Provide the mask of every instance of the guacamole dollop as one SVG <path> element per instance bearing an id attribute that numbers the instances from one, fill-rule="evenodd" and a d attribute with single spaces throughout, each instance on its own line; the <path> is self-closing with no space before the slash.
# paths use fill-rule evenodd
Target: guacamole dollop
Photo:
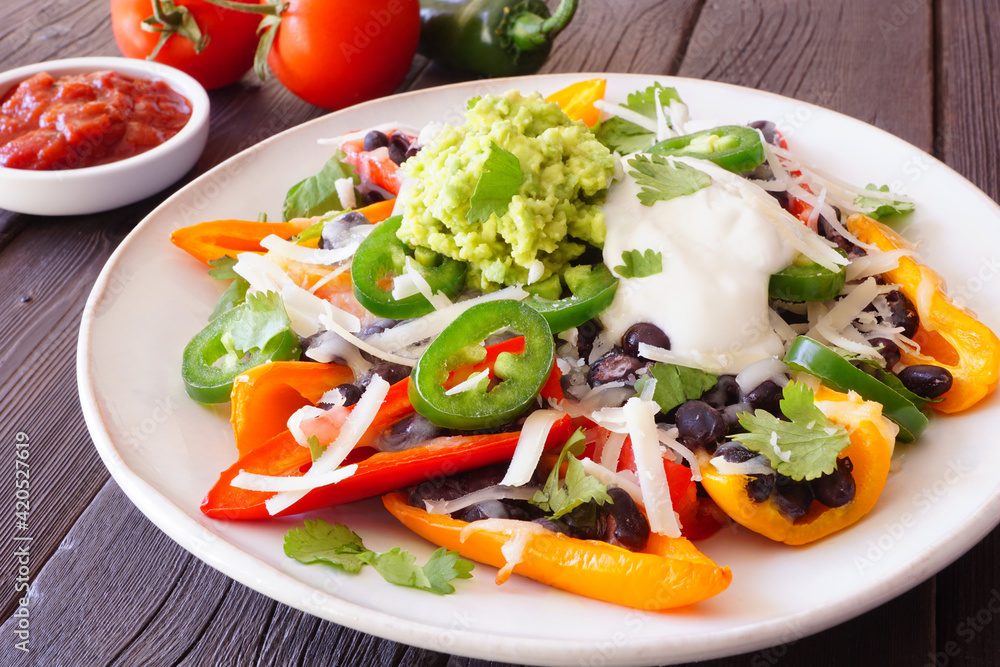
<path id="1" fill-rule="evenodd" d="M 471 286 L 490 291 L 504 285 L 539 283 L 558 273 L 563 266 L 583 253 L 587 243 L 601 248 L 605 237 L 604 216 L 598 205 L 598 195 L 607 188 L 615 167 L 611 154 L 582 123 L 571 121 L 555 103 L 548 103 L 537 93 L 522 95 L 516 90 L 497 96 L 484 96 L 472 102 L 463 125 L 445 127 L 437 137 L 402 166 L 408 182 L 400 196 L 403 220 L 397 236 L 410 246 L 427 248 L 469 264 L 467 279 Z M 518 158 L 523 176 L 521 185 L 503 215 L 490 214 L 486 222 L 469 222 L 470 203 L 493 142 Z"/>

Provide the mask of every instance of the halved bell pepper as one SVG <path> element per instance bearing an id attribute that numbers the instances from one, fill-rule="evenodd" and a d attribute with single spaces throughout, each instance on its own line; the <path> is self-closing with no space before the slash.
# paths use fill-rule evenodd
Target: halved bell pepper
<path id="1" fill-rule="evenodd" d="M 502 584 L 512 572 L 560 589 L 595 599 L 644 610 L 661 610 L 689 605 L 714 596 L 726 589 L 731 581 L 732 574 L 728 567 L 719 567 L 684 538 L 666 538 L 652 533 L 644 551 L 635 552 L 597 540 L 582 540 L 543 530 L 529 522 L 489 520 L 470 524 L 444 515 L 435 515 L 407 504 L 405 494 L 398 492 L 383 496 L 383 505 L 406 527 L 433 543 L 457 551 L 464 557 L 499 568 L 497 583 Z M 524 540 L 520 555 L 511 568 L 501 548 L 517 539 L 521 534 Z"/>
<path id="2" fill-rule="evenodd" d="M 904 365 L 933 364 L 945 368 L 953 375 L 952 388 L 943 395 L 940 402 L 929 404 L 933 409 L 946 413 L 954 413 L 967 409 L 996 389 L 1000 380 L 1000 338 L 985 325 L 950 300 L 942 289 L 942 280 L 933 270 L 904 256 L 897 267 L 883 274 L 886 281 L 900 285 L 900 290 L 915 305 L 921 325 L 914 339 L 920 346 L 921 354 L 914 354 L 901 349 Z M 909 247 L 906 241 L 888 227 L 864 215 L 854 215 L 847 219 L 848 229 L 863 242 L 875 245 L 884 252 Z"/>
<path id="3" fill-rule="evenodd" d="M 395 418 L 383 418 L 380 410 L 378 422 L 369 428 L 359 445 L 344 464 L 355 463 L 359 466 L 354 474 L 340 482 L 312 490 L 292 506 L 280 512 L 276 516 L 291 515 L 366 498 L 440 477 L 510 460 L 517 445 L 520 432 L 443 437 L 430 440 L 426 444 L 399 452 L 376 452 L 366 456 L 373 450 L 364 447 L 401 416 L 396 412 Z M 204 499 L 201 509 L 210 518 L 233 520 L 259 519 L 271 517 L 264 503 L 274 493 L 245 490 L 231 486 L 232 479 L 242 470 L 272 476 L 296 476 L 304 474 L 311 464 L 310 451 L 297 443 L 289 432 L 285 431 L 240 459 L 223 473 Z M 573 431 L 568 415 L 552 427 L 546 445 L 547 449 L 560 447 Z M 405 396 L 406 379 L 392 386 L 396 406 Z"/>
<path id="4" fill-rule="evenodd" d="M 354 382 L 353 372 L 348 367 L 334 364 L 294 361 L 283 361 L 266 364 L 253 368 L 234 379 L 231 397 L 231 419 L 237 448 L 241 457 L 287 429 L 287 420 L 298 409 L 307 405 L 315 405 L 325 392 L 341 384 Z"/>
<path id="5" fill-rule="evenodd" d="M 703 487 L 720 508 L 736 522 L 773 540 L 792 545 L 803 545 L 823 538 L 857 522 L 871 510 L 885 486 L 895 441 L 895 426 L 883 417 L 880 404 L 862 400 L 856 393 L 843 394 L 822 386 L 815 393 L 816 404 L 833 423 L 843 426 L 848 430 L 851 444 L 840 453 L 840 458 L 849 457 L 852 464 L 856 490 L 853 500 L 839 508 L 829 508 L 815 501 L 807 514 L 793 523 L 781 515 L 770 500 L 760 503 L 753 502 L 746 491 L 747 475 L 721 475 L 710 462 L 711 457 L 705 453 L 700 456 Z"/>
<path id="6" fill-rule="evenodd" d="M 287 240 L 311 227 L 316 219 L 301 218 L 286 222 L 275 223 L 239 220 L 221 220 L 204 222 L 172 231 L 170 238 L 172 243 L 207 264 L 211 260 L 216 260 L 227 255 L 234 257 L 241 252 L 266 252 L 260 243 L 265 237 L 273 234 Z M 369 205 L 357 210 L 362 213 L 373 223 L 386 219 L 391 213 L 395 199 Z"/>
<path id="7" fill-rule="evenodd" d="M 547 97 L 546 101 L 558 104 L 570 119 L 580 121 L 590 127 L 594 127 L 600 119 L 600 112 L 594 105 L 594 101 L 603 99 L 606 87 L 606 79 L 600 78 L 577 82 Z"/>

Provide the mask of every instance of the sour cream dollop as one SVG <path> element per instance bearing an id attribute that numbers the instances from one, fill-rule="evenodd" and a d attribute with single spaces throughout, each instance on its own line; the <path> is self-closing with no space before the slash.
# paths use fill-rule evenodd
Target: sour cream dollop
<path id="1" fill-rule="evenodd" d="M 677 159 L 710 175 L 713 184 L 694 193 L 646 206 L 637 199 L 641 188 L 630 174 L 629 156 L 622 159 L 626 177 L 610 189 L 605 207 L 607 234 L 603 252 L 605 262 L 612 270 L 621 265 L 624 251 L 651 249 L 662 254 L 662 272 L 648 277 L 622 279 L 612 305 L 600 315 L 607 341 L 617 344 L 630 325 L 645 321 L 656 325 L 668 335 L 677 362 L 719 373 L 736 373 L 757 360 L 783 354 L 783 344 L 769 324 L 768 285 L 770 275 L 789 265 L 796 254 L 777 228 L 785 214 L 777 202 L 758 187 L 708 161 Z"/>

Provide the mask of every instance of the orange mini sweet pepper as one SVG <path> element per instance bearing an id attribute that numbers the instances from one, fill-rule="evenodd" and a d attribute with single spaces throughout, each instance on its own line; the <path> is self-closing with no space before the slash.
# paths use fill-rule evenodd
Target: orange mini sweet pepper
<path id="1" fill-rule="evenodd" d="M 808 513 L 793 523 L 780 514 L 771 500 L 756 504 L 744 489 L 749 479 L 746 475 L 722 475 L 712 466 L 708 455 L 701 455 L 702 485 L 720 508 L 736 522 L 771 539 L 793 545 L 802 545 L 818 540 L 857 522 L 872 509 L 885 486 L 895 441 L 896 427 L 883 417 L 880 403 L 862 400 L 857 394 L 843 394 L 821 386 L 815 393 L 816 404 L 833 423 L 844 426 L 848 431 L 851 444 L 840 453 L 840 457 L 850 457 L 856 488 L 854 499 L 840 508 L 828 508 L 814 501 Z"/>
<path id="2" fill-rule="evenodd" d="M 172 232 L 170 238 L 172 243 L 205 263 L 228 255 L 233 257 L 242 252 L 265 252 L 260 243 L 265 237 L 274 234 L 286 240 L 300 233 L 316 222 L 316 219 L 301 218 L 287 222 L 275 223 L 239 220 L 221 220 L 205 222 L 178 229 Z M 390 216 L 395 202 L 395 199 L 378 202 L 359 209 L 372 223 L 380 222 Z"/>
<path id="3" fill-rule="evenodd" d="M 719 567 L 685 538 L 667 538 L 652 533 L 644 551 L 635 552 L 600 541 L 577 539 L 549 531 L 531 522 L 496 520 L 468 523 L 443 515 L 432 514 L 408 504 L 404 493 L 398 492 L 383 496 L 384 506 L 406 527 L 433 543 L 458 552 L 464 557 L 499 568 L 497 583 L 502 584 L 512 572 L 563 590 L 595 599 L 644 610 L 662 610 L 689 605 L 714 596 L 726 589 L 731 581 L 732 575 L 728 567 Z M 516 549 L 504 553 L 504 545 L 517 545 Z"/>
<path id="4" fill-rule="evenodd" d="M 573 120 L 581 121 L 589 127 L 595 126 L 600 118 L 600 112 L 594 105 L 594 101 L 603 99 L 606 86 L 606 80 L 601 78 L 577 82 L 547 97 L 546 101 L 558 104 L 567 116 Z"/>
<path id="5" fill-rule="evenodd" d="M 287 429 L 287 420 L 297 410 L 307 405 L 315 405 L 324 393 L 344 383 L 352 383 L 354 379 L 352 371 L 347 366 L 296 361 L 273 362 L 256 367 L 234 379 L 231 400 L 231 419 L 237 448 L 241 457 Z"/>
<path id="6" fill-rule="evenodd" d="M 940 402 L 928 404 L 935 410 L 946 413 L 954 413 L 967 409 L 996 389 L 1000 380 L 1000 340 L 995 333 L 969 313 L 952 302 L 942 288 L 942 279 L 930 268 L 904 256 L 900 258 L 899 265 L 883 274 L 886 282 L 898 284 L 903 294 L 915 305 L 921 325 L 914 339 L 920 346 L 920 355 L 902 349 L 902 360 L 905 365 L 932 364 L 945 368 L 952 374 L 953 383 Z M 863 242 L 876 245 L 880 250 L 889 251 L 909 247 L 905 240 L 888 227 L 864 215 L 853 215 L 847 221 L 848 230 Z"/>

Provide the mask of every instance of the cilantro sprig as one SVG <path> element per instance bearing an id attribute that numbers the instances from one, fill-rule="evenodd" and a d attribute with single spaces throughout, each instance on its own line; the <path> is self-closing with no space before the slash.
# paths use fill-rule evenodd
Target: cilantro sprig
<path id="1" fill-rule="evenodd" d="M 642 393 L 645 384 L 654 378 L 656 382 L 652 397 L 662 412 L 666 413 L 689 400 L 698 399 L 707 391 L 715 386 L 719 380 L 716 376 L 701 370 L 667 363 L 656 363 L 650 369 L 648 375 L 639 378 L 636 384 L 636 391 Z"/>
<path id="2" fill-rule="evenodd" d="M 233 268 L 238 261 L 227 254 L 219 259 L 207 261 L 214 268 L 208 269 L 208 274 L 214 278 L 221 280 L 229 279 L 233 281 L 220 297 L 209 317 L 210 322 L 224 313 L 245 302 L 247 292 L 250 286 L 248 281 L 239 276 Z"/>
<path id="3" fill-rule="evenodd" d="M 581 463 L 577 458 L 583 451 L 585 438 L 582 431 L 578 429 L 566 442 L 543 488 L 535 493 L 529 501 L 543 511 L 549 513 L 551 519 L 558 519 L 583 504 L 594 500 L 600 505 L 613 502 L 607 491 L 607 487 L 594 477 L 587 475 Z M 566 466 L 564 484 L 560 483 L 560 471 L 565 460 Z"/>
<path id="4" fill-rule="evenodd" d="M 602 123 L 597 135 L 598 140 L 610 149 L 624 155 L 643 151 L 649 148 L 655 141 L 655 134 L 630 121 L 617 117 L 613 117 Z M 682 101 L 675 88 L 662 86 L 659 82 L 644 89 L 630 94 L 623 106 L 652 120 L 656 121 L 656 97 L 659 97 L 660 103 L 665 109 L 669 108 L 671 100 Z"/>
<path id="5" fill-rule="evenodd" d="M 902 201 L 888 201 L 884 199 L 867 196 L 860 194 L 855 197 L 853 204 L 859 209 L 866 212 L 867 216 L 880 221 L 885 218 L 907 214 L 914 210 L 914 203 Z M 886 184 L 878 188 L 873 184 L 867 184 L 866 190 L 889 193 L 889 188 Z"/>
<path id="6" fill-rule="evenodd" d="M 638 278 L 651 276 L 662 272 L 662 253 L 648 249 L 642 254 L 637 250 L 630 250 L 623 252 L 622 257 L 623 264 L 615 267 L 614 271 L 624 278 Z"/>
<path id="7" fill-rule="evenodd" d="M 245 352 L 264 349 L 270 341 L 290 328 L 290 321 L 278 292 L 267 292 L 248 294 L 244 303 L 240 306 L 241 310 L 238 319 L 234 322 L 227 335 L 227 342 L 231 343 L 233 349 Z"/>
<path id="8" fill-rule="evenodd" d="M 708 174 L 680 162 L 674 162 L 660 155 L 638 155 L 627 162 L 636 170 L 629 172 L 642 188 L 637 197 L 644 206 L 651 206 L 658 201 L 667 201 L 678 197 L 692 194 L 712 184 L 712 179 Z"/>
<path id="9" fill-rule="evenodd" d="M 414 588 L 441 595 L 453 593 L 456 589 L 450 582 L 455 579 L 470 579 L 474 563 L 459 557 L 458 553 L 441 548 L 434 552 L 426 564 L 422 566 L 417 565 L 415 557 L 408 552 L 395 547 L 384 553 L 375 552 L 365 547 L 360 536 L 343 524 L 337 523 L 331 524 L 321 519 L 304 521 L 302 528 L 289 530 L 284 537 L 284 551 L 287 556 L 304 564 L 323 563 L 337 567 L 349 573 L 356 574 L 366 565 L 372 566 L 385 580 L 396 585 Z"/>
<path id="10" fill-rule="evenodd" d="M 477 183 L 470 201 L 470 208 L 467 218 L 469 222 L 486 222 L 492 214 L 500 217 L 506 214 L 511 200 L 519 191 L 523 178 L 523 174 L 519 160 L 516 156 L 498 145 L 495 141 L 491 141 L 489 154 L 483 165 L 483 171 Z"/>
<path id="11" fill-rule="evenodd" d="M 339 179 L 350 178 L 356 185 L 360 183 L 360 178 L 352 165 L 344 161 L 346 154 L 339 149 L 324 165 L 319 172 L 297 183 L 287 192 L 283 206 L 283 216 L 285 220 L 311 217 L 324 214 L 331 211 L 344 209 L 335 184 Z"/>
<path id="12" fill-rule="evenodd" d="M 767 457 L 776 471 L 798 481 L 815 479 L 836 470 L 838 454 L 851 443 L 846 429 L 829 421 L 823 413 L 815 404 L 813 391 L 802 383 L 790 382 L 784 389 L 780 405 L 781 411 L 789 421 L 783 421 L 767 412 L 758 409 L 755 413 L 744 412 L 739 415 L 740 423 L 748 432 L 729 436 L 748 448 Z"/>

